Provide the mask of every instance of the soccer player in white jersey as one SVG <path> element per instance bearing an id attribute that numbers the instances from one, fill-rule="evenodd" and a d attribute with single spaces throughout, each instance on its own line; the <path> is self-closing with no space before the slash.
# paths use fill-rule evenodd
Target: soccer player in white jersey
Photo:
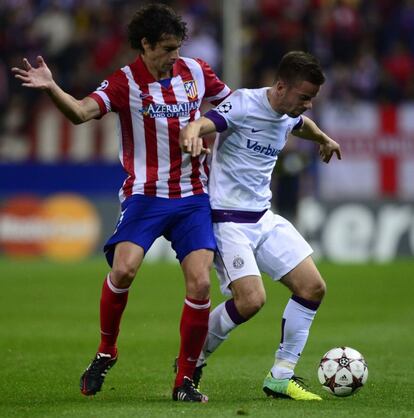
<path id="1" fill-rule="evenodd" d="M 325 292 L 325 284 L 311 257 L 312 249 L 290 222 L 270 211 L 271 192 L 270 187 L 271 173 L 290 134 L 317 142 L 322 160 L 328 163 L 334 153 L 341 159 L 340 146 L 319 129 L 315 123 L 302 114 L 311 108 L 313 101 L 325 79 L 318 61 L 310 54 L 295 50 L 285 55 L 279 64 L 273 86 L 269 88 L 237 90 L 220 105 L 186 127 L 180 132 L 180 143 L 183 150 L 195 156 L 210 151 L 204 147 L 201 136 L 215 132 L 221 133 L 214 146 L 209 185 L 209 191 L 213 214 L 213 222 L 218 248 L 215 258 L 215 264 L 223 293 L 233 297 L 215 308 L 210 316 L 208 336 L 193 377 L 197 386 L 206 359 L 227 338 L 230 331 L 256 314 L 265 302 L 265 293 L 260 272 L 266 272 L 274 281 L 280 281 L 291 290 L 292 296 L 283 312 L 281 341 L 275 356 L 275 362 L 264 382 L 263 389 L 267 395 L 275 397 L 287 397 L 297 400 L 321 400 L 319 396 L 306 390 L 294 374 L 294 369 L 305 346 L 311 324 Z"/>
<path id="2" fill-rule="evenodd" d="M 186 37 L 186 25 L 173 10 L 163 4 L 150 4 L 138 10 L 128 26 L 128 36 L 132 48 L 138 51 L 138 59 L 109 76 L 97 90 L 82 100 L 78 100 L 62 90 L 54 81 L 51 73 L 42 57 L 37 57 L 37 66 L 33 68 L 27 59 L 23 59 L 23 68 L 13 68 L 16 78 L 20 79 L 25 87 L 45 90 L 64 115 L 76 124 L 99 118 L 111 111 L 118 114 L 120 149 L 119 155 L 127 177 L 120 191 L 122 213 L 113 235 L 104 246 L 107 259 L 112 269 L 103 282 L 100 307 L 101 339 L 96 356 L 81 377 L 80 388 L 84 395 L 93 395 L 100 391 L 107 371 L 114 365 L 118 357 L 117 340 L 121 318 L 127 302 L 129 288 L 148 250 L 157 237 L 163 235 L 170 241 L 184 272 L 186 293 L 180 327 L 181 339 L 177 372 L 172 395 L 175 401 L 207 402 L 207 398 L 194 387 L 191 378 L 207 334 L 210 302 L 209 295 L 210 282 L 209 273 L 216 247 L 211 219 L 211 210 L 206 188 L 208 168 L 204 155 L 196 158 L 182 152 L 179 145 L 179 129 L 200 116 L 200 106 L 203 99 L 216 105 L 230 93 L 230 89 L 220 81 L 208 65 L 201 60 L 179 57 L 180 44 Z"/>

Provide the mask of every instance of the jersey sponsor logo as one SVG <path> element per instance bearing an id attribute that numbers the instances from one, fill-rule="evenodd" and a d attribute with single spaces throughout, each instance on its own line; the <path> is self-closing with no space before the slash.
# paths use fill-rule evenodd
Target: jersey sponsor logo
<path id="1" fill-rule="evenodd" d="M 254 141 L 249 139 L 247 139 L 247 148 L 252 150 L 258 153 L 263 154 L 267 156 L 270 156 L 275 157 L 279 155 L 282 150 L 274 148 L 269 144 L 267 146 L 258 144 L 258 141 Z"/>
<path id="2" fill-rule="evenodd" d="M 219 113 L 224 113 L 224 114 L 229 112 L 232 108 L 232 105 L 230 101 L 223 103 L 219 105 L 216 109 Z"/>
<path id="3" fill-rule="evenodd" d="M 195 81 L 196 80 L 192 80 L 184 82 L 184 88 L 189 99 L 195 99 L 198 95 L 197 85 Z"/>
<path id="4" fill-rule="evenodd" d="M 256 129 L 252 128 L 251 131 L 253 133 L 257 133 L 262 131 L 265 129 Z"/>
<path id="5" fill-rule="evenodd" d="M 152 118 L 167 118 L 182 117 L 189 116 L 191 111 L 199 109 L 198 101 L 191 101 L 189 102 L 180 103 L 172 104 L 162 104 L 152 103 L 146 106 L 144 106 L 139 110 L 144 116 L 148 116 Z"/>
<path id="6" fill-rule="evenodd" d="M 109 84 L 108 80 L 103 80 L 99 87 L 95 90 L 101 91 L 106 89 L 109 85 Z"/>

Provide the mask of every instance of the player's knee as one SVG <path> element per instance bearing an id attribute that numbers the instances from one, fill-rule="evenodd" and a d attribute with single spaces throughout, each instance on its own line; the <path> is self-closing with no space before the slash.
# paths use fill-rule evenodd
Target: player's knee
<path id="1" fill-rule="evenodd" d="M 196 299 L 206 299 L 209 297 L 210 287 L 210 270 L 211 264 L 205 260 L 201 260 L 201 263 L 186 263 L 184 270 L 186 281 L 186 288 L 188 296 Z"/>
<path id="2" fill-rule="evenodd" d="M 111 274 L 111 280 L 116 287 L 125 288 L 130 286 L 134 279 L 136 274 L 136 267 L 131 265 L 126 264 L 122 264 L 113 267 Z"/>
<path id="3" fill-rule="evenodd" d="M 318 280 L 316 280 L 309 284 L 307 288 L 303 290 L 303 294 L 300 296 L 305 299 L 315 301 L 321 301 L 323 298 L 326 292 L 326 285 L 325 281 L 321 278 Z"/>
<path id="4" fill-rule="evenodd" d="M 262 295 L 261 295 L 249 299 L 247 305 L 248 309 L 250 310 L 251 314 L 252 315 L 256 314 L 263 306 L 265 303 L 265 297 Z"/>
<path id="5" fill-rule="evenodd" d="M 248 295 L 242 295 L 241 298 L 235 300 L 237 308 L 238 308 L 239 312 L 244 318 L 248 319 L 254 315 L 262 308 L 266 301 L 266 294 L 263 292 L 258 291 L 258 292 L 249 293 Z"/>
<path id="6" fill-rule="evenodd" d="M 210 257 L 205 257 L 195 260 L 197 261 L 186 262 L 182 265 L 184 273 L 187 279 L 191 281 L 196 281 L 194 282 L 200 281 L 200 282 L 208 280 L 209 282 L 210 273 L 212 266 L 212 262 Z"/>
<path id="7" fill-rule="evenodd" d="M 317 294 L 320 298 L 320 300 L 322 300 L 326 293 L 326 284 L 324 280 L 322 280 L 318 289 L 317 290 Z"/>
<path id="8" fill-rule="evenodd" d="M 187 296 L 196 299 L 201 300 L 209 298 L 210 288 L 210 282 L 209 277 L 198 277 L 191 280 L 187 280 Z"/>

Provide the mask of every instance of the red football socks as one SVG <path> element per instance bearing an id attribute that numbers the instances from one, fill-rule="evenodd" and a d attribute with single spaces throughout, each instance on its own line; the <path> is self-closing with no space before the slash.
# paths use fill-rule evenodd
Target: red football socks
<path id="1" fill-rule="evenodd" d="M 119 327 L 122 315 L 128 300 L 128 292 L 129 288 L 123 289 L 114 287 L 110 279 L 110 275 L 109 273 L 103 284 L 100 303 L 100 314 L 101 336 L 101 341 L 98 350 L 98 352 L 109 354 L 113 357 L 115 357 L 117 353 L 116 343 L 119 332 Z"/>
<path id="2" fill-rule="evenodd" d="M 175 387 L 182 385 L 185 376 L 192 378 L 197 361 L 205 341 L 207 335 L 210 306 L 210 300 L 197 300 L 186 297 L 181 319 L 180 328 L 181 341 L 178 362 L 178 370 L 175 382 Z"/>

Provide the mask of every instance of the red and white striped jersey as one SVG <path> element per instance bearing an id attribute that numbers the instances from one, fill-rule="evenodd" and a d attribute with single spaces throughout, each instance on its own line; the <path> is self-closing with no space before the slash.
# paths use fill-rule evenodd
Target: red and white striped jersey
<path id="1" fill-rule="evenodd" d="M 204 155 L 193 158 L 188 154 L 183 154 L 179 146 L 179 130 L 191 121 L 200 117 L 200 106 L 203 99 L 216 105 L 230 94 L 230 89 L 217 77 L 208 64 L 199 59 L 181 58 L 175 62 L 170 84 L 166 87 L 151 75 L 140 56 L 135 62 L 122 68 L 103 81 L 100 87 L 89 96 L 99 103 L 102 116 L 111 110 L 118 114 L 120 147 L 119 158 L 128 175 L 120 191 L 120 201 L 133 194 L 140 194 L 168 198 L 179 198 L 207 192 L 206 187 L 208 175 L 208 167 Z"/>

